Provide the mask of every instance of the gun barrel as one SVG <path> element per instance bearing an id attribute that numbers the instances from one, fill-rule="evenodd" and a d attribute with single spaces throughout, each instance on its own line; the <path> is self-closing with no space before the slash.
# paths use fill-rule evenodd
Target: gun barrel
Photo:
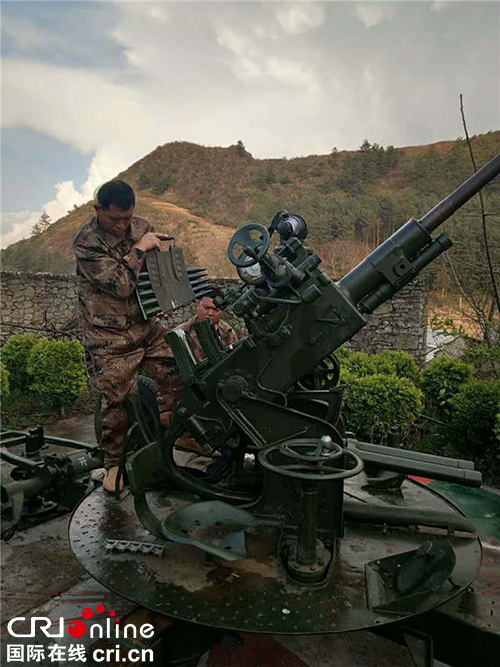
<path id="1" fill-rule="evenodd" d="M 434 479 L 457 483 L 467 486 L 479 488 L 482 482 L 482 477 L 480 472 L 462 468 L 452 467 L 438 463 L 400 458 L 396 455 L 380 454 L 354 448 L 354 450 L 361 457 L 365 464 L 387 470 L 427 477 Z"/>
<path id="2" fill-rule="evenodd" d="M 500 153 L 480 169 L 470 178 L 419 220 L 411 219 L 378 247 L 337 283 L 339 287 L 349 298 L 352 303 L 357 304 L 367 298 L 362 311 L 369 312 L 389 298 L 398 290 L 410 281 L 428 264 L 451 245 L 445 234 L 433 241 L 430 233 L 454 213 L 483 187 L 500 173 Z"/>
<path id="3" fill-rule="evenodd" d="M 476 529 L 470 520 L 455 513 L 424 509 L 376 505 L 344 500 L 344 517 L 348 520 L 365 523 L 374 523 L 400 526 L 415 525 L 420 525 L 437 527 L 475 533 Z"/>
<path id="4" fill-rule="evenodd" d="M 420 225 L 430 233 L 454 213 L 488 183 L 500 173 L 500 153 L 484 165 L 467 180 L 430 211 L 419 221 Z"/>
<path id="5" fill-rule="evenodd" d="M 383 454 L 390 456 L 396 456 L 402 459 L 407 459 L 410 461 L 418 461 L 422 463 L 428 463 L 442 465 L 453 468 L 457 468 L 467 470 L 474 470 L 474 465 L 472 461 L 460 459 L 455 459 L 422 452 L 399 449 L 381 445 L 356 441 L 355 447 L 359 450 L 369 452 Z"/>

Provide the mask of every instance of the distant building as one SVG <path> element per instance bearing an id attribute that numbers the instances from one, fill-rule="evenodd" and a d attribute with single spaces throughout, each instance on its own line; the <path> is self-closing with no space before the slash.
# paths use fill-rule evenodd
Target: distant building
<path id="1" fill-rule="evenodd" d="M 454 334 L 448 334 L 442 331 L 437 330 L 427 329 L 426 336 L 426 347 L 425 364 L 427 364 L 436 357 L 443 354 L 457 358 L 462 356 L 466 346 L 466 342 L 462 336 Z"/>

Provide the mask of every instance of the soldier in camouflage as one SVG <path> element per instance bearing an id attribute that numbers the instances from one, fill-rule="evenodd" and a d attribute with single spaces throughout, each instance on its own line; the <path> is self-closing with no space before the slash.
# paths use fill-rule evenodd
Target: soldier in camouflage
<path id="1" fill-rule="evenodd" d="M 207 356 L 192 325 L 198 322 L 210 319 L 213 324 L 216 336 L 222 348 L 230 347 L 239 340 L 232 327 L 221 319 L 222 310 L 216 307 L 213 300 L 218 296 L 223 297 L 223 292 L 214 286 L 207 295 L 197 301 L 196 306 L 196 314 L 190 319 L 176 328 L 184 331 L 187 344 L 197 364 Z M 210 462 L 201 446 L 186 432 L 177 442 L 176 446 L 182 449 L 196 452 L 196 456 L 184 460 L 183 465 L 190 467 L 194 467 L 204 470 Z M 179 402 L 183 399 L 179 384 L 174 377 L 170 390 L 172 396 L 176 396 Z"/>
<path id="2" fill-rule="evenodd" d="M 210 293 L 197 301 L 196 308 L 196 315 L 180 326 L 186 335 L 187 342 L 197 363 L 207 357 L 202 347 L 193 326 L 195 322 L 204 321 L 209 319 L 212 321 L 216 335 L 222 348 L 232 346 L 238 339 L 232 327 L 221 319 L 222 311 L 214 305 L 213 299 L 219 296 L 223 296 L 221 291 L 217 288 L 213 288 Z"/>
<path id="3" fill-rule="evenodd" d="M 163 425 L 167 426 L 171 418 L 171 410 L 179 400 L 178 388 L 179 384 L 177 368 L 171 351 L 165 340 L 165 329 L 158 319 L 144 321 L 136 294 L 136 287 L 146 251 L 160 247 L 160 242 L 170 237 L 157 233 L 146 219 L 134 216 L 135 196 L 131 187 L 123 181 L 114 180 L 105 184 L 99 189 L 94 217 L 82 227 L 75 239 L 73 246 L 77 262 L 77 273 L 80 279 L 79 298 L 85 346 L 93 361 L 98 388 L 103 394 L 102 415 L 102 436 L 99 444 L 105 451 L 105 466 L 107 470 L 103 488 L 114 491 L 119 462 L 128 427 L 125 399 L 126 395 L 137 390 L 138 371 L 141 366 L 152 376 L 158 385 L 160 416 Z"/>

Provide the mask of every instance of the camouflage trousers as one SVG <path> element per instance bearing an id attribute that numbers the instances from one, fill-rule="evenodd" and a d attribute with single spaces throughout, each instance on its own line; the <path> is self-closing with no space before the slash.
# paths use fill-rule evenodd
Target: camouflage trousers
<path id="1" fill-rule="evenodd" d="M 179 376 L 173 355 L 165 339 L 166 329 L 157 321 L 135 324 L 127 330 L 115 330 L 96 328 L 84 332 L 87 349 L 92 358 L 98 388 L 102 394 L 102 408 L 101 412 L 102 430 L 99 445 L 105 450 L 105 467 L 109 468 L 119 464 L 129 424 L 125 401 L 127 394 L 137 392 L 137 378 L 141 368 L 147 372 L 157 384 L 159 395 L 158 401 L 160 412 L 172 409 L 177 405 L 181 398 Z"/>

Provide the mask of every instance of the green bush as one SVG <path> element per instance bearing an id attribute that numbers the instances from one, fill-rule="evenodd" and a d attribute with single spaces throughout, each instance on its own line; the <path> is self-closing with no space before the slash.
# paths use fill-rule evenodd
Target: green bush
<path id="1" fill-rule="evenodd" d="M 372 355 L 362 352 L 347 351 L 342 348 L 342 354 L 337 354 L 341 364 L 341 378 L 343 382 L 348 378 L 353 377 L 357 378 L 370 376 L 377 373 L 377 366 L 375 358 L 376 355 Z"/>
<path id="2" fill-rule="evenodd" d="M 497 440 L 500 444 L 500 400 L 498 406 L 498 411 L 496 417 L 495 425 L 494 429 L 494 433 Z"/>
<path id="3" fill-rule="evenodd" d="M 376 442 L 381 442 L 385 441 L 387 433 L 393 425 L 399 425 L 404 436 L 422 409 L 422 393 L 409 379 L 388 375 L 378 374 L 373 376 L 359 377 L 351 376 L 347 378 L 348 384 L 344 395 L 345 403 L 344 417 L 349 429 L 355 432 L 359 438 L 367 438 Z"/>
<path id="4" fill-rule="evenodd" d="M 0 362 L 0 395 L 2 400 L 7 397 L 10 393 L 10 387 L 9 378 L 10 374 L 5 366 L 1 360 Z"/>
<path id="5" fill-rule="evenodd" d="M 422 371 L 420 385 L 424 393 L 427 405 L 430 411 L 441 417 L 450 415 L 451 409 L 450 402 L 454 395 L 458 393 L 461 386 L 472 379 L 473 371 L 472 365 L 447 356 L 439 356 L 433 361 Z"/>
<path id="6" fill-rule="evenodd" d="M 500 381 L 491 382 L 483 380 L 472 380 L 462 386 L 456 395 L 451 399 L 452 415 L 452 422 L 460 431 L 463 438 L 469 441 L 476 450 L 483 451 L 491 444 L 494 438 L 494 430 L 496 423 L 500 399 Z"/>
<path id="7" fill-rule="evenodd" d="M 344 363 L 353 353 L 353 351 L 349 348 L 343 346 L 339 348 L 334 352 L 335 355 L 341 363 Z"/>
<path id="8" fill-rule="evenodd" d="M 87 383 L 83 347 L 77 339 L 51 340 L 43 338 L 38 340 L 31 350 L 28 363 L 28 370 L 31 380 L 30 388 L 39 399 L 43 405 L 49 408 L 63 408 L 73 403 L 85 390 Z"/>
<path id="9" fill-rule="evenodd" d="M 165 178 L 160 177 L 153 183 L 152 190 L 154 194 L 160 195 L 164 193 L 170 186 L 171 185 L 169 180 Z"/>
<path id="10" fill-rule="evenodd" d="M 419 380 L 419 369 L 412 355 L 409 352 L 384 350 L 381 354 L 373 355 L 379 359 L 376 360 L 377 366 L 377 372 L 387 374 L 393 373 L 399 377 L 405 377 L 409 379 L 416 385 Z"/>
<path id="11" fill-rule="evenodd" d="M 474 345 L 466 354 L 466 360 L 474 365 L 474 375 L 480 379 L 491 380 L 496 380 L 500 379 L 500 347 L 496 346 L 490 347 L 483 343 Z"/>
<path id="12" fill-rule="evenodd" d="M 365 377 L 376 374 L 390 375 L 393 374 L 399 377 L 406 377 L 416 384 L 419 377 L 419 370 L 413 357 L 410 353 L 386 350 L 379 354 L 369 354 L 362 352 L 355 352 L 346 348 L 342 348 L 336 353 L 341 364 L 342 381 L 343 379 L 350 376 L 359 377 Z"/>
<path id="13" fill-rule="evenodd" d="M 39 339 L 35 334 L 16 334 L 10 337 L 3 347 L 1 352 L 2 356 L 2 361 L 9 373 L 9 382 L 11 389 L 25 393 L 29 390 L 30 378 L 28 372 L 28 358 L 33 347 Z"/>

